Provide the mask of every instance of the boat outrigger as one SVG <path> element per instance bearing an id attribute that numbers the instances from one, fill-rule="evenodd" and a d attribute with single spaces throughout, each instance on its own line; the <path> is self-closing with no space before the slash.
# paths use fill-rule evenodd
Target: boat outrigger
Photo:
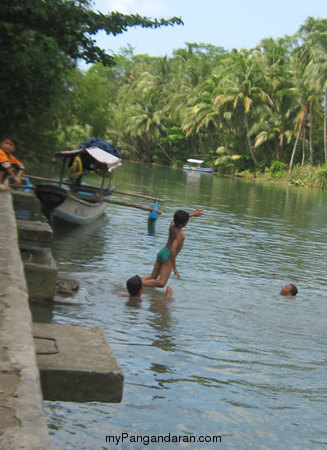
<path id="1" fill-rule="evenodd" d="M 188 158 L 190 159 L 187 159 L 187 164 L 184 164 L 183 167 L 184 170 L 189 170 L 194 171 L 211 173 L 215 171 L 217 169 L 214 167 L 206 167 L 205 165 L 205 161 L 203 160 L 196 159 L 192 158 Z"/>
<path id="2" fill-rule="evenodd" d="M 111 182 L 111 171 L 121 165 L 122 161 L 117 147 L 112 146 L 105 141 L 92 139 L 89 146 L 81 144 L 81 148 L 73 150 L 58 152 L 54 155 L 55 159 L 63 159 L 63 163 L 61 172 L 60 179 L 56 180 L 30 175 L 28 177 L 35 180 L 45 181 L 47 183 L 37 184 L 35 188 L 35 192 L 41 203 L 43 211 L 51 222 L 55 219 L 59 219 L 76 224 L 86 224 L 92 222 L 102 215 L 106 207 L 106 203 L 114 203 L 144 209 L 151 212 L 155 210 L 158 214 L 161 212 L 154 207 L 152 208 L 141 205 L 128 202 L 123 202 L 110 198 L 113 192 L 156 200 L 156 198 L 139 194 L 115 190 L 115 188 L 110 186 Z M 89 170 L 100 171 L 102 176 L 101 187 L 91 186 L 84 184 L 80 184 L 80 178 L 76 181 L 68 181 L 64 179 L 65 168 L 68 160 L 70 167 L 75 158 L 79 158 L 83 168 Z"/>

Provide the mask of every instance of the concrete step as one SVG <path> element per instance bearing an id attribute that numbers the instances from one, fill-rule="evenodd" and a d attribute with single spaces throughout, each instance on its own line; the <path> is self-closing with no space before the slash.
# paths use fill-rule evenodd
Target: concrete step
<path id="1" fill-rule="evenodd" d="M 58 270 L 56 263 L 49 248 L 34 246 L 20 245 L 21 255 L 24 266 L 24 270 L 27 286 L 28 288 L 29 300 L 37 302 L 48 302 L 53 300 L 55 293 Z"/>
<path id="2" fill-rule="evenodd" d="M 18 236 L 20 241 L 30 241 L 40 243 L 51 243 L 53 239 L 53 232 L 49 224 L 45 222 L 38 221 L 16 220 L 18 232 Z"/>
<path id="3" fill-rule="evenodd" d="M 53 400 L 86 402 L 90 401 L 107 402 L 120 402 L 122 398 L 124 377 L 121 369 L 107 341 L 104 330 L 100 328 L 52 324 L 33 323 L 33 332 L 42 389 L 44 399 Z"/>

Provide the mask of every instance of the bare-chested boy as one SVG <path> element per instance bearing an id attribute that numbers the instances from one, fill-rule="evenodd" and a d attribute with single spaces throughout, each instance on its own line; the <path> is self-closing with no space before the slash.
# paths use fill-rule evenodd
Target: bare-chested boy
<path id="1" fill-rule="evenodd" d="M 175 212 L 173 221 L 170 223 L 168 240 L 165 246 L 158 252 L 156 261 L 152 273 L 149 275 L 142 277 L 142 283 L 143 287 L 164 287 L 169 279 L 172 270 L 179 279 L 180 275 L 176 267 L 176 258 L 183 246 L 185 237 L 184 231 L 182 230 L 187 224 L 190 217 L 197 217 L 202 215 L 202 208 L 197 208 L 191 213 L 181 210 Z"/>

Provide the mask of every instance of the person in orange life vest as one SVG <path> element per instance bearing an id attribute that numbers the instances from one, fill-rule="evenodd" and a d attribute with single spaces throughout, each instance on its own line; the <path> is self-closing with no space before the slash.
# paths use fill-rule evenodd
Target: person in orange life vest
<path id="1" fill-rule="evenodd" d="M 9 174 L 13 178 L 14 184 L 18 185 L 21 184 L 21 177 L 24 171 L 24 167 L 22 163 L 16 158 L 11 154 L 16 150 L 17 140 L 12 136 L 4 136 L 0 142 L 0 190 L 9 190 L 10 188 L 4 184 L 5 181 Z"/>

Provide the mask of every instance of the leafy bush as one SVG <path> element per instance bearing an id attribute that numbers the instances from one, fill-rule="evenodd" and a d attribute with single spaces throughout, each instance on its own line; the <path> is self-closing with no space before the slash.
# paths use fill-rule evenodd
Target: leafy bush
<path id="1" fill-rule="evenodd" d="M 68 150 L 78 148 L 79 144 L 85 140 L 92 135 L 92 128 L 88 125 L 83 126 L 75 123 L 64 127 L 58 127 L 58 146 L 60 150 Z"/>
<path id="2" fill-rule="evenodd" d="M 236 176 L 241 177 L 239 178 L 250 179 L 254 179 L 258 176 L 256 176 L 256 172 L 250 169 L 246 169 L 242 171 L 237 173 Z"/>
<path id="3" fill-rule="evenodd" d="M 325 163 L 317 170 L 318 184 L 320 187 L 325 188 L 327 187 L 327 163 Z"/>
<path id="4" fill-rule="evenodd" d="M 224 156 L 220 156 L 220 157 L 216 159 L 215 164 L 217 168 L 217 172 L 223 174 L 233 174 L 239 169 L 242 162 L 242 156 L 238 155 L 226 155 Z"/>
<path id="5" fill-rule="evenodd" d="M 272 162 L 269 169 L 270 174 L 274 176 L 275 177 L 282 177 L 287 167 L 285 162 L 275 160 L 275 161 Z"/>

